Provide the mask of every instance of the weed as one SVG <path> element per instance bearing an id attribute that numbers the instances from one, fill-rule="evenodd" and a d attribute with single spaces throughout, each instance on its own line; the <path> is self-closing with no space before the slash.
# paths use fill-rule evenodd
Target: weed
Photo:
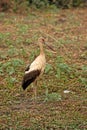
<path id="1" fill-rule="evenodd" d="M 13 75 L 15 73 L 15 69 L 12 67 L 10 66 L 6 68 L 6 73 L 7 71 L 8 75 Z"/>
<path id="2" fill-rule="evenodd" d="M 25 43 L 29 45 L 30 44 L 32 43 L 32 40 L 29 38 L 28 37 L 25 41 Z"/>
<path id="3" fill-rule="evenodd" d="M 87 72 L 87 66 L 85 65 L 83 65 L 82 68 L 83 71 L 86 72 Z"/>
<path id="4" fill-rule="evenodd" d="M 12 57 L 18 55 L 18 50 L 12 46 L 11 45 L 10 50 L 9 48 L 7 53 L 9 57 Z"/>
<path id="5" fill-rule="evenodd" d="M 7 83 L 8 87 L 9 88 L 13 88 L 14 84 L 18 81 L 17 80 L 15 77 L 10 76 L 5 79 Z"/>
<path id="6" fill-rule="evenodd" d="M 2 33 L 0 33 L 0 39 L 4 39 L 4 34 Z"/>
<path id="7" fill-rule="evenodd" d="M 5 17 L 5 13 L 3 12 L 1 12 L 0 15 L 0 19 L 4 18 Z"/>
<path id="8" fill-rule="evenodd" d="M 35 59 L 36 55 L 34 52 L 36 51 L 32 51 L 29 58 L 31 62 Z"/>
<path id="9" fill-rule="evenodd" d="M 16 74 L 17 71 L 19 67 L 23 65 L 24 63 L 22 60 L 18 59 L 13 59 L 3 64 L 1 62 L 0 69 L 0 73 L 1 75 L 5 75 L 5 71 L 9 76 L 15 74 Z M 13 80 L 14 79 L 10 80 L 13 81 Z"/>
<path id="10" fill-rule="evenodd" d="M 0 62 L 0 75 L 3 75 L 3 69 L 2 64 L 4 63 Z"/>
<path id="11" fill-rule="evenodd" d="M 57 101 L 61 100 L 61 95 L 55 92 L 49 93 L 49 91 L 47 86 L 44 82 L 43 86 L 45 89 L 45 100 L 43 101 Z"/>
<path id="12" fill-rule="evenodd" d="M 79 78 L 79 82 L 83 83 L 81 84 L 84 85 L 84 86 L 87 91 L 87 78 L 85 78 L 81 76 Z"/>
<path id="13" fill-rule="evenodd" d="M 71 40 L 67 40 L 61 39 L 59 40 L 60 44 L 68 44 L 72 41 Z"/>
<path id="14" fill-rule="evenodd" d="M 64 63 L 60 63 L 57 67 L 59 67 L 60 70 L 65 73 L 70 73 L 71 68 L 67 65 L 69 64 Z"/>
<path id="15" fill-rule="evenodd" d="M 23 25 L 24 24 L 19 24 L 18 27 L 18 32 L 17 30 L 18 34 L 20 34 L 25 35 L 27 32 L 29 28 L 29 26 L 25 24 Z"/>
<path id="16" fill-rule="evenodd" d="M 8 46 L 11 45 L 12 45 L 12 41 L 8 39 L 6 39 L 5 42 Z"/>
<path id="17" fill-rule="evenodd" d="M 51 73 L 53 69 L 51 65 L 50 64 L 46 64 L 45 73 L 46 74 Z"/>
<path id="18" fill-rule="evenodd" d="M 46 99 L 48 101 L 57 101 L 61 100 L 61 95 L 55 92 L 51 92 L 53 93 L 48 93 Z"/>
<path id="19" fill-rule="evenodd" d="M 0 44 L 5 43 L 6 41 L 7 45 L 9 45 L 11 44 L 11 40 L 9 39 L 10 35 L 10 33 L 0 33 L 0 40 L 3 42 L 0 42 Z"/>
<path id="20" fill-rule="evenodd" d="M 63 74 L 64 75 L 67 76 L 65 75 L 70 74 L 71 70 L 72 70 L 69 66 L 68 64 L 64 63 L 64 59 L 60 56 L 58 56 L 56 62 L 56 76 L 59 80 Z"/>
<path id="21" fill-rule="evenodd" d="M 20 59 L 13 59 L 11 62 L 15 69 L 16 66 L 16 68 L 19 67 L 25 63 Z"/>
<path id="22" fill-rule="evenodd" d="M 23 43 L 24 39 L 22 36 L 18 36 L 18 39 L 17 37 L 15 43 L 18 44 L 19 44 Z"/>
<path id="23" fill-rule="evenodd" d="M 6 55 L 3 51 L 1 52 L 0 53 L 0 57 L 3 61 L 4 60 L 7 58 L 7 53 Z"/>
<path id="24" fill-rule="evenodd" d="M 19 54 L 25 57 L 27 55 L 25 49 L 23 48 L 21 48 L 19 52 Z"/>

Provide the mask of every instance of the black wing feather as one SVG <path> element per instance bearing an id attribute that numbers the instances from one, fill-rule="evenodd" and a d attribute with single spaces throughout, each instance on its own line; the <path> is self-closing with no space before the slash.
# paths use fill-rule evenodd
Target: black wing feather
<path id="1" fill-rule="evenodd" d="M 39 70 L 36 70 L 32 71 L 28 73 L 25 74 L 23 78 L 22 84 L 22 88 L 25 90 L 34 80 L 35 82 L 35 79 L 39 76 L 41 71 Z"/>

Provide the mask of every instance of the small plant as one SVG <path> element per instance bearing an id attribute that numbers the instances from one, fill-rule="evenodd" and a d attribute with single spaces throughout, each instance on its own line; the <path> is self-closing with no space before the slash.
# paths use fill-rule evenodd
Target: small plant
<path id="1" fill-rule="evenodd" d="M 79 81 L 82 85 L 83 86 L 87 89 L 87 66 L 85 65 L 84 64 L 81 68 L 82 70 L 79 74 L 79 80 L 78 78 Z"/>
<path id="2" fill-rule="evenodd" d="M 43 85 L 43 86 L 45 89 L 45 100 L 43 101 L 57 101 L 61 100 L 61 95 L 55 92 L 49 93 L 49 92 L 48 88 L 46 84 Z"/>
<path id="3" fill-rule="evenodd" d="M 12 45 L 12 41 L 9 39 L 5 39 L 5 44 L 9 45 L 8 46 Z"/>
<path id="4" fill-rule="evenodd" d="M 36 51 L 32 51 L 30 55 L 30 61 L 32 62 L 33 61 L 35 57 L 35 53 L 34 52 Z"/>
<path id="5" fill-rule="evenodd" d="M 15 72 L 15 71 L 14 67 L 9 66 L 6 68 L 6 72 L 10 75 L 14 74 Z"/>
<path id="6" fill-rule="evenodd" d="M 64 63 L 60 63 L 58 66 L 61 71 L 65 73 L 70 73 L 71 68 L 67 65 L 69 64 Z"/>
<path id="7" fill-rule="evenodd" d="M 85 78 L 80 76 L 79 78 L 79 82 L 83 83 L 82 84 L 82 86 L 83 84 L 86 89 L 87 91 L 87 78 Z"/>
<path id="8" fill-rule="evenodd" d="M 73 6 L 75 7 L 80 6 L 80 5 L 82 2 L 82 0 L 73 0 Z"/>
<path id="9" fill-rule="evenodd" d="M 1 61 L 0 64 L 0 75 L 3 75 L 3 66 L 2 68 L 3 63 Z"/>
<path id="10" fill-rule="evenodd" d="M 32 43 L 32 40 L 29 38 L 28 37 L 25 41 L 25 43 L 29 45 L 30 44 Z"/>
<path id="11" fill-rule="evenodd" d="M 50 64 L 47 64 L 45 70 L 45 72 L 46 74 L 51 72 L 53 68 L 52 67 Z"/>
<path id="12" fill-rule="evenodd" d="M 87 72 L 87 66 L 83 65 L 85 66 L 82 66 L 82 70 L 85 72 Z"/>
<path id="13" fill-rule="evenodd" d="M 4 12 L 0 12 L 0 19 L 3 19 L 5 17 L 5 13 Z"/>
<path id="14" fill-rule="evenodd" d="M 15 43 L 18 44 L 19 44 L 23 43 L 24 39 L 22 36 L 18 36 L 18 38 L 17 38 Z M 20 32 L 17 32 L 17 35 L 20 35 L 18 33 Z"/>
<path id="15" fill-rule="evenodd" d="M 66 39 L 61 39 L 60 37 L 59 42 L 60 46 L 62 46 L 64 44 L 69 44 L 73 42 L 74 41 L 70 41 L 72 40 L 68 38 L 65 40 Z"/>
<path id="16" fill-rule="evenodd" d="M 24 48 L 21 48 L 19 54 L 25 57 L 26 56 L 26 52 Z"/>
<path id="17" fill-rule="evenodd" d="M 66 75 L 70 74 L 71 70 L 72 70 L 70 66 L 69 68 L 69 65 L 65 63 L 64 64 L 64 59 L 60 56 L 58 56 L 56 62 L 56 76 L 59 80 L 60 79 L 62 75 L 68 76 Z"/>
<path id="18" fill-rule="evenodd" d="M 12 65 L 11 65 L 11 61 L 9 61 L 3 64 L 2 64 L 2 70 L 3 70 L 3 72 L 5 72 L 8 73 L 8 75 L 12 75 L 15 71 L 14 68 L 12 67 Z M 5 74 L 5 73 L 4 74 Z"/>
<path id="19" fill-rule="evenodd" d="M 0 39 L 3 39 L 4 38 L 4 34 L 2 33 L 0 33 Z"/>
<path id="20" fill-rule="evenodd" d="M 11 33 L 0 33 L 0 39 L 2 42 L 0 44 L 5 42 L 10 43 L 7 41 L 11 41 L 9 40 L 10 34 Z"/>
<path id="21" fill-rule="evenodd" d="M 10 76 L 11 77 L 8 77 L 5 79 L 9 88 L 12 88 L 13 86 L 17 81 L 18 80 L 14 77 Z"/>
<path id="22" fill-rule="evenodd" d="M 11 57 L 17 55 L 18 55 L 18 53 L 17 49 L 12 46 L 11 46 L 9 50 L 8 48 L 8 52 L 7 52 L 9 57 Z"/>
<path id="23" fill-rule="evenodd" d="M 19 33 L 24 35 L 25 34 L 27 33 L 29 27 L 27 26 L 29 25 L 24 24 L 20 24 L 16 26 L 18 26 L 18 31 Z"/>
<path id="24" fill-rule="evenodd" d="M 22 60 L 18 59 L 15 59 L 11 60 L 3 64 L 1 64 L 0 69 L 0 73 L 3 74 L 3 69 L 4 71 L 5 72 L 9 75 L 11 75 L 15 74 L 17 70 L 20 66 L 24 64 L 24 62 Z"/>
<path id="25" fill-rule="evenodd" d="M 48 93 L 46 96 L 45 102 L 46 101 L 57 101 L 61 100 L 61 95 L 55 92 L 51 92 L 53 93 Z"/>
<path id="26" fill-rule="evenodd" d="M 14 67 L 19 67 L 25 63 L 20 59 L 13 59 L 11 62 L 13 67 L 16 68 Z"/>
<path id="27" fill-rule="evenodd" d="M 34 5 L 38 8 L 49 6 L 47 5 L 49 4 L 47 0 L 33 0 L 32 3 Z"/>

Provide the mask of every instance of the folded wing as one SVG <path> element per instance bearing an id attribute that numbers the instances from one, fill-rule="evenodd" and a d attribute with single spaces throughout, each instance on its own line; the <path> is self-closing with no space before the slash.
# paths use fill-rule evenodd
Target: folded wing
<path id="1" fill-rule="evenodd" d="M 25 90 L 34 80 L 35 82 L 35 79 L 39 76 L 41 71 L 39 70 L 34 70 L 32 71 L 28 72 L 30 73 L 25 73 L 25 74 L 23 78 L 22 84 L 22 88 Z"/>

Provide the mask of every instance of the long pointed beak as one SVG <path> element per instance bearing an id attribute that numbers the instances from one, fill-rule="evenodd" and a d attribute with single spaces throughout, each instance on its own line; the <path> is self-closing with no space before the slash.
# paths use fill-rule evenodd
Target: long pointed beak
<path id="1" fill-rule="evenodd" d="M 56 53 L 56 52 L 53 47 L 54 46 L 47 44 L 49 43 L 45 43 L 49 49 L 50 49 L 52 53 Z"/>

